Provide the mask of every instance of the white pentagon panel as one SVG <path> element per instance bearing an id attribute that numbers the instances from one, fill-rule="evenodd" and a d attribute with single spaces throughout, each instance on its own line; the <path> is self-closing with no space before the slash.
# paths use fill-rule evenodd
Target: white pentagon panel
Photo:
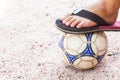
<path id="1" fill-rule="evenodd" d="M 65 50 L 71 55 L 78 55 L 77 51 L 73 50 L 67 49 Z"/>
<path id="2" fill-rule="evenodd" d="M 88 56 L 84 56 L 86 57 L 82 57 L 81 56 L 82 60 L 88 61 L 89 59 L 89 61 L 94 59 L 95 58 Z"/>
<path id="3" fill-rule="evenodd" d="M 83 43 L 81 39 L 78 35 L 72 34 L 70 34 L 66 36 L 64 40 L 64 45 L 65 49 L 78 50 L 82 43 Z"/>
<path id="4" fill-rule="evenodd" d="M 91 43 L 91 47 L 93 52 L 94 52 L 94 54 L 98 55 L 99 52 L 98 51 L 97 46 L 93 43 Z"/>
<path id="5" fill-rule="evenodd" d="M 79 46 L 78 53 L 81 53 L 86 49 L 87 43 L 83 43 L 80 47 Z"/>
<path id="6" fill-rule="evenodd" d="M 67 44 L 68 37 L 72 35 L 71 34 L 68 34 L 64 35 L 63 45 L 65 49 L 68 49 L 66 44 Z"/>
<path id="7" fill-rule="evenodd" d="M 93 67 L 93 66 L 92 62 L 88 61 L 86 61 L 82 60 L 80 63 L 75 65 L 74 67 L 78 68 L 79 69 L 88 69 Z M 74 63 L 78 62 L 77 59 Z"/>
<path id="8" fill-rule="evenodd" d="M 74 63 L 74 65 L 76 65 L 80 64 L 81 60 L 82 62 L 81 58 L 78 58 Z"/>
<path id="9" fill-rule="evenodd" d="M 93 65 L 96 66 L 98 62 L 97 59 L 94 58 L 92 61 Z"/>
<path id="10" fill-rule="evenodd" d="M 98 36 L 98 33 L 93 33 L 91 41 L 93 44 L 95 42 Z"/>
<path id="11" fill-rule="evenodd" d="M 79 34 L 79 36 L 83 42 L 87 42 L 87 38 L 86 38 L 85 34 Z"/>
<path id="12" fill-rule="evenodd" d="M 92 57 L 85 56 L 87 57 L 81 57 L 81 59 L 78 59 L 74 61 L 74 67 L 78 68 L 79 69 L 88 69 L 93 68 L 96 64 L 97 66 L 98 61 L 97 63 L 97 60 Z"/>
<path id="13" fill-rule="evenodd" d="M 106 35 L 102 32 L 101 34 L 100 32 L 95 40 L 91 40 L 95 42 L 92 43 L 92 49 L 95 53 L 99 55 L 103 55 L 107 49 L 107 38 L 105 37 Z M 94 39 L 94 36 L 96 36 L 96 34 L 94 35 L 93 33 L 92 39 Z M 98 51 L 97 53 L 95 52 Z M 96 49 L 97 47 L 97 51 Z"/>

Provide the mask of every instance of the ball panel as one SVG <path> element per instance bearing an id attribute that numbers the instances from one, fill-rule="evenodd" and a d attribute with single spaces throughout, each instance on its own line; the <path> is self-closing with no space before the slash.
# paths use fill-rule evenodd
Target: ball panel
<path id="1" fill-rule="evenodd" d="M 79 58 L 75 60 L 73 64 L 75 65 L 73 66 L 80 64 L 82 60 L 83 59 Z"/>
<path id="2" fill-rule="evenodd" d="M 77 68 L 78 69 L 82 69 L 80 65 L 80 64 L 82 60 L 79 58 L 78 59 L 74 61 L 73 66 Z"/>
<path id="3" fill-rule="evenodd" d="M 106 47 L 106 39 L 104 37 L 100 36 L 99 35 L 94 44 L 96 44 L 99 51 L 100 50 L 104 50 Z"/>
<path id="4" fill-rule="evenodd" d="M 97 59 L 94 58 L 92 62 L 93 66 L 96 66 L 98 62 Z"/>
<path id="5" fill-rule="evenodd" d="M 89 69 L 93 67 L 95 66 L 93 66 L 91 61 L 83 61 L 83 59 L 80 63 L 75 65 L 74 63 L 74 67 L 78 68 L 79 69 Z M 75 62 L 76 64 L 76 61 Z M 78 62 L 78 61 L 77 60 L 77 62 Z"/>
<path id="6" fill-rule="evenodd" d="M 94 59 L 94 58 L 89 56 L 80 57 L 83 59 L 81 60 L 90 61 Z"/>
<path id="7" fill-rule="evenodd" d="M 86 48 L 87 47 L 87 43 L 83 43 L 79 48 L 77 51 L 78 53 L 82 53 Z"/>
<path id="8" fill-rule="evenodd" d="M 74 61 L 73 65 L 75 65 L 73 66 L 79 69 L 88 69 L 92 68 L 96 66 L 98 62 L 95 58 L 87 56 L 83 57 L 82 56 L 80 60 L 80 58 Z"/>
<path id="9" fill-rule="evenodd" d="M 67 51 L 66 49 L 67 53 L 69 53 L 71 55 L 78 55 L 78 52 L 74 50 L 67 49 Z"/>
<path id="10" fill-rule="evenodd" d="M 91 43 L 92 47 L 92 48 L 95 53 L 95 54 L 100 55 L 102 55 L 106 52 L 107 48 L 107 38 L 104 32 L 97 32 L 93 34 L 92 39 L 91 38 L 92 44 Z M 96 53 L 96 51 L 97 51 L 97 52 Z"/>
<path id="11" fill-rule="evenodd" d="M 64 36 L 63 45 L 65 49 L 68 49 L 67 45 L 65 44 L 67 44 L 67 40 L 69 39 L 66 39 L 73 35 L 69 34 L 65 34 Z"/>
<path id="12" fill-rule="evenodd" d="M 98 56 L 99 51 L 96 44 L 92 43 L 91 44 L 92 50 L 96 56 L 97 54 Z"/>
<path id="13" fill-rule="evenodd" d="M 67 63 L 66 64 L 70 65 L 68 58 L 66 57 L 65 53 L 62 53 L 63 60 Z"/>
<path id="14" fill-rule="evenodd" d="M 98 33 L 93 33 L 91 40 L 91 41 L 93 44 L 96 40 L 98 36 Z"/>
<path id="15" fill-rule="evenodd" d="M 84 34 L 78 34 L 80 38 L 82 41 L 82 42 L 86 43 L 87 41 L 86 35 Z"/>
<path id="16" fill-rule="evenodd" d="M 64 40 L 64 45 L 65 49 L 67 49 L 78 50 L 79 46 L 81 46 L 83 42 L 82 41 L 78 35 L 75 35 L 71 34 L 70 36 L 70 34 L 66 36 Z"/>

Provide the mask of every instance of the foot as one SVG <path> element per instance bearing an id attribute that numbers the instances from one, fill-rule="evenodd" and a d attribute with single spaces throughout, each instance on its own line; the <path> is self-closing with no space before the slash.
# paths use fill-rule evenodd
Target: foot
<path id="1" fill-rule="evenodd" d="M 114 7 L 116 6 L 112 3 L 108 3 L 103 1 L 101 2 L 102 1 L 98 1 L 96 2 L 95 2 L 85 7 L 84 9 L 91 12 L 96 14 L 106 21 L 108 24 L 113 24 L 115 22 L 118 15 L 118 11 L 119 7 L 118 6 Z M 61 19 L 64 25 L 65 24 L 67 26 L 74 27 L 78 28 L 89 27 L 96 25 L 98 25 L 96 23 L 88 19 L 81 17 L 73 15 L 68 15 L 62 18 Z M 110 4 L 112 5 L 114 6 L 110 6 Z"/>

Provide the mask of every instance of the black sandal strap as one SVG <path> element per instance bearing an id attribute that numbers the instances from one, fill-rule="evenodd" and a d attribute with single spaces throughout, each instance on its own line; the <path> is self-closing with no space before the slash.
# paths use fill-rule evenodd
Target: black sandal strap
<path id="1" fill-rule="evenodd" d="M 93 21 L 98 25 L 99 25 L 103 26 L 101 25 L 108 26 L 109 24 L 99 16 L 94 13 L 84 10 L 82 10 L 77 13 L 72 13 L 72 15 L 75 15 L 83 17 L 89 19 Z"/>

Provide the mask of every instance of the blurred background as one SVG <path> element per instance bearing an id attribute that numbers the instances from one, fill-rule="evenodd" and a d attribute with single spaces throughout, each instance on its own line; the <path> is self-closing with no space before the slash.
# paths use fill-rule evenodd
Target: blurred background
<path id="1" fill-rule="evenodd" d="M 89 1 L 91 0 L 0 0 L 0 80 L 103 80 L 119 80 L 120 78 L 120 42 L 119 40 L 120 36 L 120 32 L 105 32 L 108 38 L 109 45 L 108 46 L 108 51 L 105 57 L 105 60 L 101 62 L 98 66 L 91 70 L 85 70 L 87 71 L 79 70 L 78 70 L 72 67 L 66 65 L 61 56 L 61 53 L 57 45 L 63 33 L 55 28 L 55 21 L 56 19 L 61 17 L 67 13 L 70 13 L 77 8 L 82 7 L 95 0 Z M 118 20 L 120 19 L 118 16 Z"/>

